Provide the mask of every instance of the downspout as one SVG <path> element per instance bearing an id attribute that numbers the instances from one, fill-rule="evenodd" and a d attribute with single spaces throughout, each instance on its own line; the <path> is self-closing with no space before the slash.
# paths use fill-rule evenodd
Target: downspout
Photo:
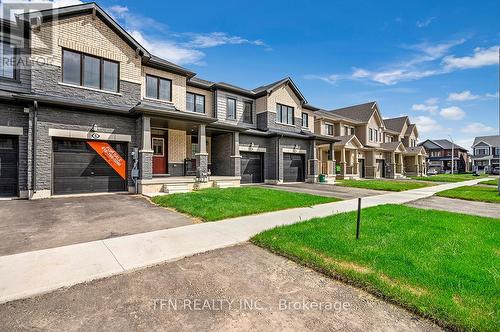
<path id="1" fill-rule="evenodd" d="M 33 164 L 32 166 L 33 180 L 33 193 L 36 193 L 37 189 L 37 170 L 36 166 L 37 156 L 37 120 L 38 104 L 36 100 L 33 103 L 33 156 L 32 160 Z"/>

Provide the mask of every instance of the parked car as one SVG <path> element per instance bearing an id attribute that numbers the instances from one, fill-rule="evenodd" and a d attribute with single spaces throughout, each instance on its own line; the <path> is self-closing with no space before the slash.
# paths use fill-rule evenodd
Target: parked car
<path id="1" fill-rule="evenodd" d="M 496 168 L 492 168 L 491 173 L 493 175 L 500 175 L 500 167 L 494 167 Z"/>
<path id="2" fill-rule="evenodd" d="M 427 173 L 427 175 L 437 175 L 438 173 L 439 172 L 435 169 L 429 169 Z"/>

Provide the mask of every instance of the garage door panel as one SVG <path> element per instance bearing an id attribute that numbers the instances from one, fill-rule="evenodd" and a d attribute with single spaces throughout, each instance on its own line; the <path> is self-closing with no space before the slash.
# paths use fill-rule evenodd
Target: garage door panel
<path id="1" fill-rule="evenodd" d="M 108 163 L 83 141 L 61 140 L 55 140 L 54 143 L 53 189 L 55 194 L 91 193 L 98 192 L 113 192 L 126 190 L 126 180 L 123 180 L 120 176 Z M 125 160 L 126 156 L 126 143 L 110 143 L 111 147 L 121 155 Z"/>
<path id="2" fill-rule="evenodd" d="M 263 153 L 256 153 L 242 152 L 241 155 L 242 156 L 241 161 L 241 183 L 263 183 Z"/>
<path id="3" fill-rule="evenodd" d="M 285 182 L 303 182 L 305 179 L 305 159 L 304 155 L 300 154 L 293 154 L 285 153 L 283 156 L 283 174 Z"/>

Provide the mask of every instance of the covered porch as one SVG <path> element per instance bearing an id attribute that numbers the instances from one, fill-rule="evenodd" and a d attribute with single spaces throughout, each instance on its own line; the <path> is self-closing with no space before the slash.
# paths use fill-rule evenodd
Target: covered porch
<path id="1" fill-rule="evenodd" d="M 388 142 L 380 144 L 380 147 L 386 151 L 385 154 L 386 167 L 385 172 L 385 178 L 397 179 L 404 178 L 404 155 L 407 151 L 403 143 L 401 142 Z"/>
<path id="2" fill-rule="evenodd" d="M 139 153 L 138 165 L 139 171 L 138 192 L 151 196 L 164 193 L 176 193 L 211 187 L 234 187 L 240 184 L 239 130 L 215 125 L 216 119 L 200 114 L 177 111 L 168 111 L 154 112 L 149 109 L 144 110 L 138 126 L 142 131 Z"/>
<path id="3" fill-rule="evenodd" d="M 404 171 L 405 175 L 410 176 L 426 176 L 427 173 L 426 160 L 427 155 L 425 149 L 421 146 L 417 147 L 413 147 L 407 148 L 407 150 L 404 154 Z"/>
<path id="4" fill-rule="evenodd" d="M 362 147 L 362 145 L 355 135 L 349 135 L 347 136 L 339 136 L 334 138 L 339 141 L 333 144 L 333 158 L 336 162 L 333 172 L 333 175 L 338 179 L 354 179 L 360 177 L 359 158 L 359 151 Z"/>

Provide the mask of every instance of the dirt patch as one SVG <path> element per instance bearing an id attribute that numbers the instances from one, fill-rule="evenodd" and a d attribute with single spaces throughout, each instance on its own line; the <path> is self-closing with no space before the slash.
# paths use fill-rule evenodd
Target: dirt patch
<path id="1" fill-rule="evenodd" d="M 370 268 L 354 262 L 344 261 L 338 260 L 326 255 L 325 254 L 308 247 L 302 247 L 301 250 L 317 257 L 324 261 L 327 264 L 336 266 L 346 270 L 351 270 L 360 273 L 364 274 L 373 273 L 374 271 Z"/>
<path id="2" fill-rule="evenodd" d="M 428 294 L 428 292 L 426 289 L 416 286 L 406 284 L 394 279 L 380 273 L 379 277 L 382 281 L 392 287 L 401 289 L 409 292 L 414 295 L 418 296 L 422 296 Z"/>

